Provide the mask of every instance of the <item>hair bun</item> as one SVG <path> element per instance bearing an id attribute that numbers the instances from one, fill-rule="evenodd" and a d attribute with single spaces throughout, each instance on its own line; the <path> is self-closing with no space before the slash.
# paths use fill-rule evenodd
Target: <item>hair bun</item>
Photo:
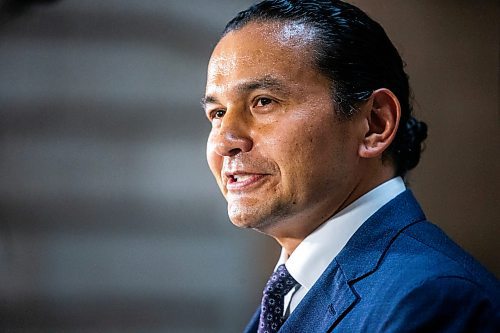
<path id="1" fill-rule="evenodd" d="M 399 140 L 394 140 L 398 144 L 393 148 L 399 162 L 398 169 L 404 172 L 404 171 L 413 169 L 419 162 L 421 153 L 423 150 L 423 142 L 427 137 L 427 124 L 411 116 L 405 124 L 398 130 Z"/>

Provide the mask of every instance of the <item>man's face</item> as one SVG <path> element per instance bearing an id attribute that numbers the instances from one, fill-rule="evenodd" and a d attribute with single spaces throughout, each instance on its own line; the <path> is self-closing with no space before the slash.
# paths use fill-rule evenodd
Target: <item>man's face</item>
<path id="1" fill-rule="evenodd" d="M 359 137 L 356 133 L 355 122 L 338 120 L 332 101 L 331 82 L 313 68 L 310 38 L 315 34 L 304 25 L 276 23 L 250 23 L 240 29 L 229 33 L 217 44 L 209 63 L 205 101 L 206 114 L 212 125 L 207 145 L 207 157 L 210 168 L 228 204 L 228 211 L 231 221 L 237 226 L 253 228 L 274 235 L 300 233 L 304 226 L 314 229 L 345 205 L 356 187 Z"/>

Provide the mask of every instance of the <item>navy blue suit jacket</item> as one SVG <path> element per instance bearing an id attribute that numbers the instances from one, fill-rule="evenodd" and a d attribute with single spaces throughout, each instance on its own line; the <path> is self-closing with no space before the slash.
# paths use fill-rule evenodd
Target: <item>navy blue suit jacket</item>
<path id="1" fill-rule="evenodd" d="M 329 266 L 279 330 L 284 333 L 337 332 L 500 332 L 499 295 L 500 286 L 498 280 L 451 240 L 438 228 L 427 221 L 420 207 L 411 192 L 407 190 L 385 205 L 365 222 Z M 260 313 L 258 309 L 244 332 L 251 333 L 256 332 Z"/>

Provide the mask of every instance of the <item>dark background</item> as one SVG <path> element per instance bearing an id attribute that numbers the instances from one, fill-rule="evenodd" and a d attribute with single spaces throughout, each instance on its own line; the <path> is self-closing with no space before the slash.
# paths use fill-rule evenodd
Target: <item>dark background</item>
<path id="1" fill-rule="evenodd" d="M 239 332 L 259 302 L 261 290 L 280 251 L 273 241 L 252 231 L 241 231 L 232 226 L 226 216 L 225 205 L 205 162 L 205 140 L 210 128 L 198 103 L 204 92 L 206 64 L 225 22 L 253 1 L 65 0 L 33 8 L 0 24 L 0 330 L 12 332 Z M 499 7 L 496 1 L 442 1 L 352 0 L 382 24 L 406 60 L 416 100 L 416 114 L 429 124 L 429 140 L 421 163 L 410 177 L 410 184 L 430 218 L 496 274 L 500 274 L 498 218 L 499 157 L 500 147 L 498 96 L 499 43 L 498 28 Z"/>

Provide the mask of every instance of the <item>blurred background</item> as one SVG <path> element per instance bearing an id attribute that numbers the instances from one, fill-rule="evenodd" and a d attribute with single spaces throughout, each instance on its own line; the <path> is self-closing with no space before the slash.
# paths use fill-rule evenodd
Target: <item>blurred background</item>
<path id="1" fill-rule="evenodd" d="M 225 204 L 205 162 L 205 140 L 210 128 L 198 103 L 204 92 L 206 64 L 225 22 L 254 1 L 216 0 L 207 1 L 173 0 L 43 1 L 31 6 L 29 1 L 1 1 L 0 51 L 0 331 L 6 332 L 240 332 L 259 302 L 262 288 L 279 255 L 279 247 L 271 240 L 254 232 L 235 229 L 227 219 Z M 406 61 L 416 99 L 415 114 L 429 124 L 429 138 L 421 164 L 410 176 L 410 184 L 430 218 L 499 277 L 500 271 L 498 232 L 500 126 L 498 105 L 499 41 L 499 2 L 455 0 L 434 1 L 352 0 L 382 24 Z"/>

